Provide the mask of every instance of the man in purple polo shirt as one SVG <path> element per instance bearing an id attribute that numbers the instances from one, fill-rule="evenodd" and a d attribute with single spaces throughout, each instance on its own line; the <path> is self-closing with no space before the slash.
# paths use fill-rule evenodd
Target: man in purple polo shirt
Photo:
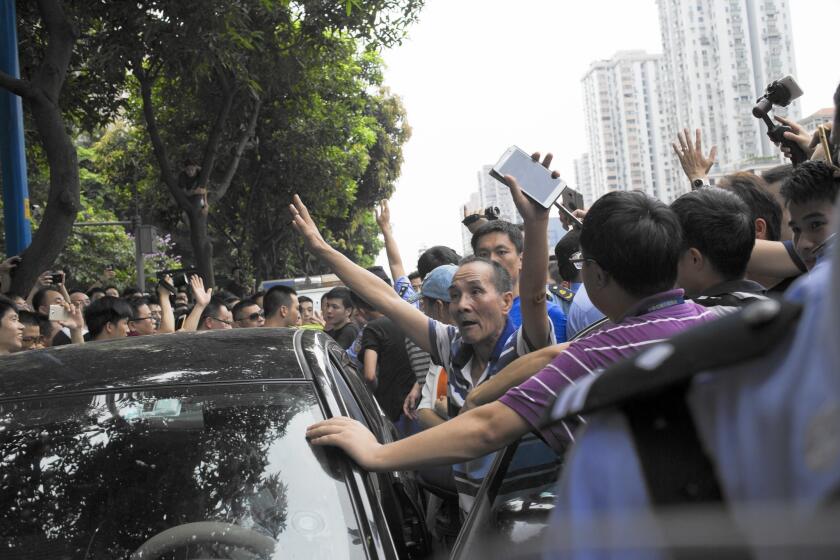
<path id="1" fill-rule="evenodd" d="M 510 390 L 501 400 L 477 407 L 443 424 L 397 442 L 381 445 L 363 425 L 349 418 L 336 418 L 313 425 L 306 432 L 312 444 L 339 446 L 364 468 L 379 471 L 415 468 L 466 461 L 500 448 L 541 426 L 542 415 L 563 388 L 578 379 L 689 327 L 716 317 L 717 311 L 684 301 L 682 290 L 672 290 L 677 274 L 677 263 L 682 251 L 681 227 L 674 213 L 664 204 L 642 193 L 617 191 L 607 194 L 594 204 L 585 218 L 580 241 L 582 252 L 575 262 L 581 266 L 583 280 L 593 301 L 614 323 L 581 340 L 566 344 L 564 352 L 533 378 Z M 545 439 L 560 452 L 573 437 L 569 427 L 559 426 L 544 432 Z"/>

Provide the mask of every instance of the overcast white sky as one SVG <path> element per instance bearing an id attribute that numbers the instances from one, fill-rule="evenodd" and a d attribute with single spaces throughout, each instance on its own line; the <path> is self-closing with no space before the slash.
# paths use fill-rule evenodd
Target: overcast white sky
<path id="1" fill-rule="evenodd" d="M 385 84 L 403 99 L 414 135 L 404 147 L 404 166 L 391 205 L 392 221 L 407 269 L 413 269 L 420 248 L 442 243 L 461 251 L 460 207 L 477 187 L 476 173 L 482 164 L 494 163 L 506 148 L 514 143 L 527 151 L 551 151 L 555 154 L 554 165 L 570 183 L 574 182 L 573 160 L 586 150 L 582 95 L 580 81 L 592 61 L 610 57 L 618 50 L 644 49 L 652 53 L 661 52 L 658 13 L 655 0 L 516 0 L 429 0 L 403 45 L 385 52 Z M 831 97 L 840 77 L 840 69 L 831 56 L 832 25 L 840 20 L 840 0 L 790 0 L 798 81 L 805 91 L 802 101 L 803 116 L 831 104 Z M 387 265 L 383 252 L 377 263 Z"/>

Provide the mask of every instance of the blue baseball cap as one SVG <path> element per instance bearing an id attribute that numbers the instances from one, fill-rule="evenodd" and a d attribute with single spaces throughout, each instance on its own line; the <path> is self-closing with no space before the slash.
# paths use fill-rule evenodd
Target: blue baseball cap
<path id="1" fill-rule="evenodd" d="M 421 293 L 415 295 L 412 299 L 413 303 L 423 297 L 441 300 L 446 302 L 450 302 L 450 298 L 448 290 L 451 284 L 456 271 L 458 270 L 458 266 L 453 264 L 448 264 L 437 267 L 427 274 L 423 281 L 421 289 Z"/>

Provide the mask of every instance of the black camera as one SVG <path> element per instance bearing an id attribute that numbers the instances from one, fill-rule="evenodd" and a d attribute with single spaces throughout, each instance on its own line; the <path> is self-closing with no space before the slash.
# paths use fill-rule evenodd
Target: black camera
<path id="1" fill-rule="evenodd" d="M 158 282 L 174 295 L 177 293 L 177 288 L 184 287 L 189 285 L 189 277 L 198 274 L 197 269 L 178 269 L 176 270 L 165 270 L 157 272 L 156 275 Z M 170 276 L 172 280 L 171 284 L 164 281 L 166 276 Z"/>
<path id="2" fill-rule="evenodd" d="M 494 220 L 498 220 L 500 215 L 500 208 L 495 206 L 491 206 L 484 209 L 484 217 L 488 220 L 492 221 Z"/>
<path id="3" fill-rule="evenodd" d="M 807 159 L 805 152 L 795 142 L 785 139 L 784 133 L 792 131 L 790 127 L 774 123 L 768 115 L 773 106 L 786 107 L 794 100 L 800 97 L 804 93 L 792 76 L 787 76 L 769 84 L 763 96 L 758 99 L 752 111 L 753 116 L 763 120 L 768 128 L 767 135 L 774 143 L 783 145 L 791 150 L 791 160 L 794 165 L 801 163 Z"/>

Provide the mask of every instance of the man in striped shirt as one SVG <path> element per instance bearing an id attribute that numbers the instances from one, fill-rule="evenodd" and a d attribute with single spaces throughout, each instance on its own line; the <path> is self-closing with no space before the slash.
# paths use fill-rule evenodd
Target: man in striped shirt
<path id="1" fill-rule="evenodd" d="M 542 425 L 542 417 L 562 389 L 582 377 L 687 328 L 715 317 L 717 312 L 684 300 L 682 290 L 672 290 L 677 274 L 677 263 L 682 251 L 682 231 L 675 214 L 664 204 L 642 193 L 617 191 L 607 194 L 594 204 L 585 218 L 580 242 L 583 253 L 574 260 L 581 268 L 583 280 L 592 300 L 614 323 L 579 341 L 572 342 L 552 363 L 527 382 L 508 391 L 501 400 L 477 407 L 445 423 L 398 442 L 382 445 L 359 423 L 345 418 L 338 418 L 312 425 L 306 433 L 314 445 L 338 445 L 364 468 L 379 471 L 413 468 L 468 461 L 503 447 Z M 544 431 L 543 435 L 556 451 L 562 451 L 572 435 L 565 427 Z"/>

